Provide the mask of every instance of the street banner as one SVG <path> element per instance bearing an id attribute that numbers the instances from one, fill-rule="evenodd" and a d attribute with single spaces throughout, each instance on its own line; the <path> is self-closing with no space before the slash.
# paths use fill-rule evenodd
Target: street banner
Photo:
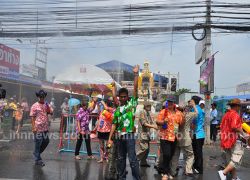
<path id="1" fill-rule="evenodd" d="M 210 58 L 206 59 L 204 63 L 201 65 L 200 70 L 200 81 L 199 79 L 200 85 L 200 93 L 203 94 L 207 92 L 211 92 L 210 93 L 214 91 L 214 56 L 213 54 Z"/>

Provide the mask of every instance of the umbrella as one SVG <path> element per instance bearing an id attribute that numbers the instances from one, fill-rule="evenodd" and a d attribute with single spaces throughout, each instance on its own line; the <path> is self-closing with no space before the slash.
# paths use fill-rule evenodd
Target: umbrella
<path id="1" fill-rule="evenodd" d="M 80 100 L 79 100 L 75 98 L 70 98 L 68 102 L 69 106 L 71 107 L 76 106 L 80 104 Z"/>
<path id="2" fill-rule="evenodd" d="M 108 84 L 112 83 L 113 79 L 112 78 L 107 72 L 100 68 L 96 66 L 87 64 L 83 64 L 81 65 L 74 65 L 72 66 L 67 68 L 67 70 L 56 76 L 54 81 L 55 83 L 72 84 Z"/>

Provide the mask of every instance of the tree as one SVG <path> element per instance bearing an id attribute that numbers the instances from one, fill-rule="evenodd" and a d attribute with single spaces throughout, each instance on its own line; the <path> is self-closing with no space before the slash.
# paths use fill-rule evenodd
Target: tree
<path id="1" fill-rule="evenodd" d="M 176 96 L 180 96 L 182 94 L 187 93 L 191 91 L 190 89 L 183 88 L 178 90 L 177 90 L 174 95 Z"/>

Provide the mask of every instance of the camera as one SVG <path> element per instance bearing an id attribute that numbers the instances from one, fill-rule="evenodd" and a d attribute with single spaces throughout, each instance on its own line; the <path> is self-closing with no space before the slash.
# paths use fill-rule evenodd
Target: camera
<path id="1" fill-rule="evenodd" d="M 5 99 L 6 95 L 6 90 L 2 88 L 2 84 L 0 84 L 0 99 Z"/>

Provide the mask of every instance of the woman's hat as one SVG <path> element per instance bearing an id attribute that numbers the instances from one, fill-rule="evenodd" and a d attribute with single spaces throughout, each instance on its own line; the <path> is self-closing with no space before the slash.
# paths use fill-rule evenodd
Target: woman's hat
<path id="1" fill-rule="evenodd" d="M 228 105 L 240 105 L 241 104 L 241 100 L 237 98 L 233 99 L 228 102 Z"/>

